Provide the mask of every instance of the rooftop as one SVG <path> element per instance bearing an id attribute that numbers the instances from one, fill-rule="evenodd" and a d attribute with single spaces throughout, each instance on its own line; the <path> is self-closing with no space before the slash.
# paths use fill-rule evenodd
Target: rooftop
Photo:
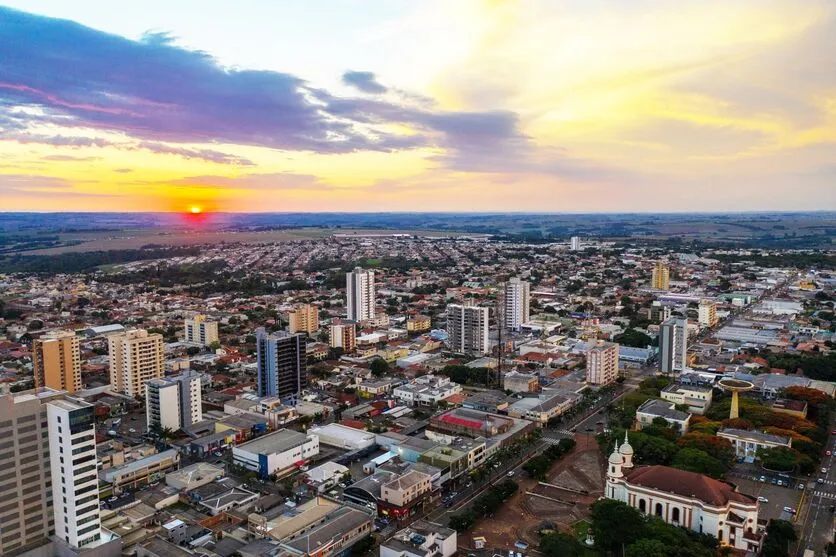
<path id="1" fill-rule="evenodd" d="M 754 497 L 737 492 L 737 487 L 728 482 L 717 480 L 701 474 L 660 465 L 639 467 L 627 475 L 626 480 L 629 484 L 641 486 L 686 497 L 690 497 L 716 507 L 726 505 L 731 502 L 735 502 L 754 506 L 758 504 Z"/>
<path id="2" fill-rule="evenodd" d="M 242 444 L 238 446 L 239 449 L 258 454 L 271 454 L 280 453 L 303 444 L 309 439 L 309 436 L 302 433 L 286 429 L 282 429 Z"/>

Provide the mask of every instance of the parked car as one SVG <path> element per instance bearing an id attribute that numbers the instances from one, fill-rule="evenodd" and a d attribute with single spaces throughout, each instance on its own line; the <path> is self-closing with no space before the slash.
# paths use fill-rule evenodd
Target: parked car
<path id="1" fill-rule="evenodd" d="M 760 496 L 756 499 L 760 502 L 763 503 L 768 503 L 768 499 L 766 497 Z"/>
<path id="2" fill-rule="evenodd" d="M 510 471 L 507 473 L 507 477 L 509 477 L 509 478 L 514 476 L 514 471 Z"/>
<path id="3" fill-rule="evenodd" d="M 805 488 L 805 484 L 801 483 L 798 484 L 798 489 L 800 490 L 804 490 Z"/>
<path id="4" fill-rule="evenodd" d="M 825 468 L 821 468 L 821 473 L 823 474 L 827 474 L 827 469 Z"/>

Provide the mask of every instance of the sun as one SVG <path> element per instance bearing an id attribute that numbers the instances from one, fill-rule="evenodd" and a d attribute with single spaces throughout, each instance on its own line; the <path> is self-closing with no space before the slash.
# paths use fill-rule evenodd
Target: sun
<path id="1" fill-rule="evenodd" d="M 191 206 L 189 210 L 190 214 L 196 214 L 194 215 L 202 213 L 202 208 L 198 206 Z"/>

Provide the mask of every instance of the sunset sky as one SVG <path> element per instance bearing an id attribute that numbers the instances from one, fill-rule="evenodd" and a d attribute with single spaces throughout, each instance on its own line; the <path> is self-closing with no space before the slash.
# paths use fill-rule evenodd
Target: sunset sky
<path id="1" fill-rule="evenodd" d="M 800 210 L 836 210 L 836 0 L 556 0 L 504 1 L 446 0 L 125 0 L 0 0 L 0 210 L 5 211 L 228 211 L 515 211 L 558 212 Z"/>

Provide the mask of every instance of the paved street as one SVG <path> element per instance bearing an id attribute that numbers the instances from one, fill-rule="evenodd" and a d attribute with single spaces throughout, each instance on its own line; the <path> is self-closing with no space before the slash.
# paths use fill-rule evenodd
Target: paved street
<path id="1" fill-rule="evenodd" d="M 836 503 L 836 467 L 834 467 L 834 456 L 823 456 L 819 468 L 824 468 L 826 473 L 813 474 L 813 480 L 808 483 L 804 502 L 796 521 L 801 524 L 800 535 L 800 541 L 798 545 L 798 556 L 802 555 L 805 549 L 812 549 L 818 554 L 823 551 L 826 544 L 834 539 L 834 532 L 836 528 L 836 516 L 831 510 Z M 836 438 L 830 434 L 825 450 L 836 451 Z M 817 479 L 822 479 L 823 483 L 818 483 Z M 831 430 L 835 427 L 831 423 Z"/>

